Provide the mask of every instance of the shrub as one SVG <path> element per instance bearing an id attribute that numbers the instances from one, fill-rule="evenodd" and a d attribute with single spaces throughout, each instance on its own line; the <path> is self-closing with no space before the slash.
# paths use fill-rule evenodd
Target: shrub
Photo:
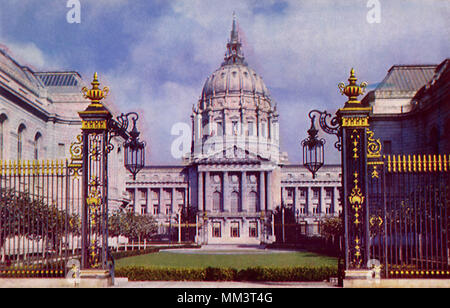
<path id="1" fill-rule="evenodd" d="M 338 273 L 337 267 L 326 266 L 316 267 L 286 267 L 282 268 L 260 267 L 254 267 L 241 270 L 230 268 L 214 268 L 210 267 L 204 268 L 178 268 L 142 267 L 130 266 L 117 269 L 115 273 L 115 277 L 126 277 L 132 281 L 320 281 L 329 280 L 330 277 L 336 277 Z"/>

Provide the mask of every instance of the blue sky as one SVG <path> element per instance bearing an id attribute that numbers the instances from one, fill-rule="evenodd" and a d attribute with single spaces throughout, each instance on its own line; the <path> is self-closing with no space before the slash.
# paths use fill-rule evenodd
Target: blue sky
<path id="1" fill-rule="evenodd" d="M 338 92 L 337 83 L 347 80 L 351 67 L 355 68 L 359 81 L 367 81 L 372 86 L 381 81 L 393 64 L 437 64 L 450 56 L 450 1 L 379 0 L 380 8 L 380 23 L 368 23 L 367 15 L 373 7 L 368 0 L 325 1 L 277 0 L 133 0 L 81 0 L 81 24 L 67 23 L 67 0 L 1 0 L 0 17 L 0 43 L 9 49 L 13 57 L 38 71 L 63 70 L 77 70 L 88 83 L 96 70 L 103 85 L 107 85 L 112 89 L 107 103 L 113 105 L 118 112 L 140 111 L 141 117 L 141 129 L 148 144 L 149 151 L 148 164 L 180 163 L 171 154 L 171 145 L 177 137 L 170 134 L 173 125 L 180 122 L 190 124 L 191 106 L 197 102 L 206 79 L 222 62 L 231 27 L 233 10 L 237 16 L 247 62 L 262 76 L 280 112 L 281 149 L 288 153 L 291 163 L 301 162 L 300 141 L 306 137 L 309 109 L 322 109 L 333 113 L 344 104 L 345 98 Z M 333 149 L 334 139 L 328 137 L 326 162 L 339 163 L 339 153 Z"/>

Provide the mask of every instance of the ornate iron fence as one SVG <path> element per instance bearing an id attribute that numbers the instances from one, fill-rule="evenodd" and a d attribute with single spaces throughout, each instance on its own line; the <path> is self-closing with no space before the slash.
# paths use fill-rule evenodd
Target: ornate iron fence
<path id="1" fill-rule="evenodd" d="M 70 258 L 80 257 L 81 252 L 81 211 L 82 203 L 81 178 L 78 165 L 71 164 L 67 161 L 0 161 L 0 277 L 64 277 L 67 271 L 66 264 Z"/>
<path id="2" fill-rule="evenodd" d="M 449 252 L 450 248 L 448 235 L 449 229 L 450 197 L 449 193 L 450 175 L 450 155 L 387 155 L 381 159 L 368 162 L 368 195 L 369 217 L 370 253 L 369 259 L 380 260 L 383 276 L 387 278 L 446 278 L 450 277 L 450 259 Z"/>

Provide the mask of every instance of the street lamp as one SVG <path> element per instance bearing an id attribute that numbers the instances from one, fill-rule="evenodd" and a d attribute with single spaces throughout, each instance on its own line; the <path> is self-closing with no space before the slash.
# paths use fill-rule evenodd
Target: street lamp
<path id="1" fill-rule="evenodd" d="M 316 176 L 316 172 L 323 166 L 324 162 L 324 150 L 325 140 L 317 138 L 318 132 L 315 126 L 315 117 L 310 114 L 311 122 L 311 127 L 308 131 L 308 137 L 302 141 L 303 151 L 303 165 L 313 174 L 313 180 Z"/>
<path id="2" fill-rule="evenodd" d="M 138 172 L 144 167 L 145 163 L 145 142 L 139 141 L 139 137 L 140 133 L 136 127 L 136 122 L 138 118 L 138 115 L 134 113 L 130 113 L 136 116 L 132 119 L 133 123 L 133 128 L 129 134 L 130 138 L 125 142 L 124 147 L 125 162 L 124 163 L 126 168 L 133 176 L 134 181 Z"/>
<path id="3" fill-rule="evenodd" d="M 125 141 L 123 145 L 124 147 L 124 166 L 133 176 L 133 180 L 135 180 L 137 174 L 145 165 L 145 151 L 146 143 L 139 140 L 140 133 L 137 129 L 136 123 L 139 118 L 138 114 L 135 112 L 131 112 L 126 114 L 122 114 L 116 118 L 116 120 L 111 119 L 109 124 L 111 133 L 110 139 L 115 136 L 121 136 Z M 130 120 L 133 124 L 132 130 L 128 131 Z"/>

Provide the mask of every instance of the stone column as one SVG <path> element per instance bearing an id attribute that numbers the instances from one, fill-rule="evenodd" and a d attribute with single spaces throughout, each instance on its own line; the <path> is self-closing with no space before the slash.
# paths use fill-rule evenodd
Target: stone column
<path id="1" fill-rule="evenodd" d="M 172 199 L 171 197 L 171 213 L 176 213 L 178 209 L 176 202 L 176 190 L 173 186 L 172 188 L 171 195 Z"/>
<path id="2" fill-rule="evenodd" d="M 184 197 L 183 204 L 183 208 L 186 208 L 187 210 L 188 206 L 188 188 L 185 188 L 184 191 Z"/>
<path id="3" fill-rule="evenodd" d="M 158 188 L 158 213 L 161 214 L 162 210 L 162 188 L 160 188 L 162 187 Z"/>
<path id="4" fill-rule="evenodd" d="M 273 210 L 272 190 L 272 173 L 273 172 L 269 171 L 267 173 L 267 203 L 265 209 L 267 211 Z"/>
<path id="5" fill-rule="evenodd" d="M 247 212 L 248 210 L 247 198 L 248 194 L 247 189 L 247 174 L 244 170 L 241 175 L 241 208 L 242 212 Z"/>
<path id="6" fill-rule="evenodd" d="M 339 215 L 340 206 L 339 202 L 340 192 L 339 194 L 339 189 L 338 187 L 334 187 L 333 192 L 333 203 L 334 211 L 332 212 L 336 215 Z"/>
<path id="7" fill-rule="evenodd" d="M 199 171 L 197 175 L 198 179 L 197 184 L 198 182 L 197 188 L 198 196 L 197 205 L 198 211 L 205 211 L 203 200 L 203 172 L 201 172 Z"/>
<path id="8" fill-rule="evenodd" d="M 298 217 L 297 212 L 297 210 L 300 211 L 299 209 L 298 198 L 298 187 L 294 187 L 294 200 L 293 205 L 294 213 L 296 218 Z"/>
<path id="9" fill-rule="evenodd" d="M 212 202 L 211 189 L 210 172 L 205 172 L 205 184 L 204 195 L 205 193 L 204 199 L 206 211 L 209 213 L 212 211 Z"/>
<path id="10" fill-rule="evenodd" d="M 223 211 L 226 212 L 230 211 L 229 196 L 229 185 L 228 172 L 224 172 L 223 175 L 223 182 L 222 195 L 223 207 Z"/>
<path id="11" fill-rule="evenodd" d="M 260 209 L 258 210 L 265 210 L 266 208 L 266 200 L 265 191 L 266 193 L 265 184 L 265 172 L 261 170 L 260 175 L 259 185 L 259 189 L 260 203 L 259 201 Z"/>
<path id="12" fill-rule="evenodd" d="M 305 210 L 305 215 L 306 213 L 308 217 L 309 216 L 313 214 L 313 208 L 312 204 L 313 190 L 311 186 L 308 186 L 307 189 L 306 203 Z"/>
<path id="13" fill-rule="evenodd" d="M 320 211 L 321 215 L 325 215 L 326 213 L 326 205 L 325 200 L 326 192 L 325 187 L 321 186 L 319 192 L 319 203 Z"/>

